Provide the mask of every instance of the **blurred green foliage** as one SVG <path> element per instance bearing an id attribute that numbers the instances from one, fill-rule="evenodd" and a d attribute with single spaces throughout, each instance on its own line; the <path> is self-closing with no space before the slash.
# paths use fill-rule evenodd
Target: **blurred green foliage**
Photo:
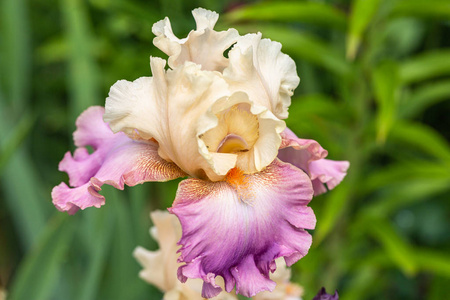
<path id="1" fill-rule="evenodd" d="M 150 75 L 149 56 L 164 56 L 152 43 L 151 24 L 169 15 L 176 33 L 182 37 L 195 27 L 190 10 L 200 6 L 222 13 L 218 28 L 236 27 L 241 33 L 261 31 L 264 36 L 283 43 L 283 51 L 295 59 L 302 82 L 295 92 L 287 123 L 300 137 L 316 139 L 328 150 L 332 159 L 348 160 L 352 163 L 347 178 L 333 192 L 315 198 L 311 203 L 318 220 L 310 253 L 293 267 L 293 280 L 305 287 L 305 299 L 310 299 L 323 285 L 329 290 L 338 288 L 342 299 L 446 299 L 450 293 L 450 117 L 450 3 L 445 0 L 422 0 L 222 1 L 208 0 L 183 1 L 72 0 L 48 1 L 0 0 L 0 288 L 8 290 L 9 299 L 161 299 L 161 293 L 138 278 L 139 264 L 130 256 L 135 246 L 157 247 L 148 234 L 150 209 L 170 207 L 178 182 L 159 184 L 149 183 L 123 191 L 104 187 L 107 203 L 102 209 L 92 208 L 70 217 L 57 211 L 51 203 L 50 190 L 67 176 L 57 171 L 58 163 L 68 149 L 74 149 L 71 139 L 76 117 L 90 105 L 102 105 L 110 87 L 116 80 Z"/>

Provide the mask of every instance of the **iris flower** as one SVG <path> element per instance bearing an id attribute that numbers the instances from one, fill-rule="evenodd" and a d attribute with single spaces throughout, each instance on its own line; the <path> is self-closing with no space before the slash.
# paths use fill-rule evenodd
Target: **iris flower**
<path id="1" fill-rule="evenodd" d="M 313 211 L 307 206 L 313 196 L 335 187 L 345 176 L 349 162 L 326 160 L 327 152 L 316 141 L 298 138 L 285 124 L 292 95 L 299 82 L 294 61 L 281 51 L 281 44 L 261 37 L 260 33 L 240 36 L 235 29 L 218 32 L 213 29 L 218 19 L 218 13 L 199 8 L 192 11 L 197 27 L 184 40 L 176 37 L 167 18 L 153 25 L 154 44 L 169 56 L 167 69 L 165 59 L 150 57 L 151 77 L 142 77 L 132 82 L 120 80 L 112 86 L 104 107 L 90 107 L 78 117 L 74 140 L 77 148 L 74 154 L 67 153 L 58 168 L 68 173 L 70 188 L 63 182 L 52 190 L 53 202 L 58 209 L 73 214 L 78 210 L 93 206 L 100 207 L 106 200 L 98 193 L 104 183 L 121 189 L 148 181 L 166 181 L 181 177 L 189 177 L 180 183 L 170 212 L 178 217 L 182 228 L 182 236 L 180 240 L 178 278 L 183 283 L 189 278 L 203 279 L 202 296 L 208 298 L 218 295 L 222 289 L 216 282 L 216 276 L 222 276 L 225 290 L 229 292 L 235 288 L 237 293 L 250 297 L 262 291 L 273 290 L 276 284 L 268 275 L 276 269 L 275 259 L 283 257 L 288 267 L 307 254 L 312 241 L 307 229 L 314 229 L 316 221 Z M 94 151 L 90 154 L 85 146 L 91 146 Z M 227 59 L 223 53 L 230 48 Z"/>

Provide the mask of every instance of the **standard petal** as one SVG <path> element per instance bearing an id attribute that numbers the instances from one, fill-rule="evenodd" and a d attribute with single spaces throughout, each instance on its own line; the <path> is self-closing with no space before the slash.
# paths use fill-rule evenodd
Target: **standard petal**
<path id="1" fill-rule="evenodd" d="M 154 24 L 152 30 L 156 36 L 153 41 L 154 45 L 166 53 L 169 57 L 168 63 L 171 68 L 175 68 L 183 64 L 187 61 L 194 62 L 202 66 L 202 70 L 217 71 L 221 71 L 228 65 L 228 60 L 223 54 L 225 50 L 235 43 L 239 35 L 236 29 L 230 29 L 226 31 L 217 32 L 213 30 L 214 26 L 220 16 L 216 13 L 202 8 L 197 8 L 192 11 L 197 27 L 195 31 L 191 31 L 186 39 L 178 39 L 173 32 L 168 17 Z"/>
<path id="2" fill-rule="evenodd" d="M 321 194 L 327 191 L 327 188 L 332 189 L 343 180 L 349 167 L 349 161 L 337 161 L 325 159 L 328 154 L 316 141 L 308 139 L 303 139 L 299 138 L 287 127 L 281 135 L 283 140 L 278 154 L 278 158 L 285 162 L 290 163 L 303 170 L 310 175 L 313 185 L 315 195 Z"/>
<path id="3" fill-rule="evenodd" d="M 274 262 L 276 258 L 284 256 L 288 266 L 307 254 L 312 238 L 304 229 L 313 229 L 315 225 L 315 217 L 311 209 L 306 206 L 312 198 L 313 192 L 310 179 L 304 172 L 293 166 L 276 160 L 261 172 L 250 175 L 244 175 L 238 172 L 230 174 L 226 181 L 210 182 L 197 179 L 188 179 L 181 182 L 171 212 L 178 216 L 183 230 L 183 235 L 180 241 L 181 247 L 180 261 L 185 263 L 179 270 L 178 276 L 181 281 L 191 278 L 202 278 L 204 282 L 203 297 L 213 297 L 219 290 L 210 288 L 214 286 L 214 277 L 219 275 L 224 278 L 226 291 L 231 291 L 236 285 L 236 291 L 248 297 L 265 290 L 272 290 L 276 284 L 269 279 L 269 271 L 274 271 L 276 267 Z"/>
<path id="4" fill-rule="evenodd" d="M 131 186 L 148 181 L 165 181 L 181 177 L 186 175 L 177 166 L 162 159 L 157 155 L 158 147 L 157 142 L 149 141 L 134 141 L 123 133 L 113 134 L 107 125 L 102 120 L 104 109 L 100 107 L 91 107 L 81 114 L 77 122 L 78 128 L 74 135 L 77 145 L 84 148 L 78 148 L 72 158 L 68 152 L 60 164 L 60 170 L 65 171 L 69 174 L 71 185 L 76 188 L 69 188 L 64 182 L 55 187 L 52 192 L 53 203 L 61 211 L 66 211 L 73 215 L 78 209 L 84 209 L 91 206 L 99 207 L 104 204 L 104 197 L 98 193 L 102 185 L 106 183 L 122 190 L 125 184 Z M 94 149 L 91 155 L 84 146 L 90 146 Z"/>
<path id="5" fill-rule="evenodd" d="M 291 98 L 293 91 L 298 85 L 300 80 L 296 72 L 295 62 L 287 55 L 281 52 L 281 44 L 267 39 L 261 39 L 261 33 L 256 34 L 248 34 L 239 38 L 237 42 L 229 52 L 229 66 L 223 72 L 224 76 L 230 84 L 231 91 L 245 91 L 249 96 L 250 100 L 271 110 L 275 116 L 281 119 L 286 119 L 288 116 L 288 108 L 291 102 Z"/>
<path id="6" fill-rule="evenodd" d="M 208 175 L 211 180 L 220 180 L 226 172 L 220 176 L 212 170 L 210 163 L 200 154 L 198 142 L 199 119 L 207 113 L 213 103 L 220 99 L 229 96 L 228 85 L 218 72 L 202 71 L 199 65 L 189 62 L 176 69 L 165 72 L 164 68 L 165 62 L 157 58 L 151 58 L 153 78 L 141 78 L 133 82 L 119 81 L 111 89 L 110 94 L 106 101 L 106 112 L 104 118 L 114 132 L 123 131 L 130 136 L 137 135 L 146 139 L 154 138 L 159 144 L 158 154 L 164 159 L 173 162 L 184 171 L 193 177 L 204 178 Z M 234 159 L 226 166 L 227 170 L 233 167 L 236 160 Z"/>

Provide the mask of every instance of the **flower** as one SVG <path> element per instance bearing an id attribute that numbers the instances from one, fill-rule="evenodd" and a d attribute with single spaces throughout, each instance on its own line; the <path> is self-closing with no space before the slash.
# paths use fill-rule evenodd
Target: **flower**
<path id="1" fill-rule="evenodd" d="M 339 300 L 339 296 L 336 290 L 332 296 L 331 294 L 327 294 L 326 291 L 324 287 L 322 287 L 320 291 L 318 293 L 313 299 L 314 300 Z"/>
<path id="2" fill-rule="evenodd" d="M 235 288 L 237 293 L 250 297 L 262 291 L 272 291 L 277 284 L 268 275 L 276 270 L 276 259 L 283 257 L 288 267 L 308 253 L 312 240 L 307 230 L 314 229 L 316 220 L 313 211 L 307 206 L 312 197 L 336 186 L 346 174 L 348 163 L 326 160 L 327 152 L 316 141 L 301 139 L 286 127 L 284 120 L 287 116 L 292 94 L 299 82 L 294 61 L 281 51 L 281 45 L 268 39 L 261 39 L 261 33 L 239 36 L 235 29 L 216 33 L 213 29 L 219 14 L 203 9 L 195 9 L 193 13 L 197 26 L 185 39 L 178 39 L 173 33 L 167 18 L 154 25 L 155 45 L 169 55 L 167 71 L 163 59 L 150 57 L 150 65 L 153 76 L 140 78 L 132 82 L 120 80 L 112 86 L 104 108 L 98 107 L 88 108 L 78 119 L 74 140 L 78 148 L 72 156 L 68 152 L 60 164 L 60 170 L 68 172 L 71 189 L 63 182 L 52 191 L 53 201 L 58 209 L 72 213 L 90 206 L 98 207 L 104 204 L 104 198 L 98 192 L 105 183 L 120 189 L 126 184 L 131 186 L 148 181 L 164 181 L 187 176 L 180 184 L 170 212 L 178 217 L 182 228 L 178 261 L 180 265 L 176 274 L 182 283 L 189 279 L 203 279 L 202 296 L 208 298 L 216 296 L 224 289 L 229 292 Z M 227 59 L 222 53 L 231 46 Z M 94 150 L 90 155 L 85 146 L 92 146 Z M 215 280 L 223 277 L 223 287 Z"/>
<path id="3" fill-rule="evenodd" d="M 186 283 L 182 284 L 177 278 L 177 269 L 181 264 L 176 262 L 179 255 L 177 252 L 178 247 L 177 243 L 181 236 L 181 225 L 177 218 L 167 212 L 157 210 L 149 213 L 154 225 L 150 230 L 150 234 L 158 243 L 159 249 L 155 251 L 149 251 L 141 247 L 137 247 L 133 254 L 140 263 L 143 268 L 139 274 L 142 279 L 156 286 L 164 293 L 164 300 L 179 300 L 183 299 L 196 300 L 202 300 L 201 291 L 202 281 L 199 279 L 188 279 Z M 278 284 L 272 293 L 266 292 L 260 293 L 253 297 L 254 300 L 301 300 L 300 296 L 304 292 L 301 287 L 293 283 L 289 282 L 290 276 L 290 270 L 286 266 L 283 260 L 280 258 L 276 260 L 278 268 L 270 277 Z M 234 293 L 228 293 L 222 292 L 215 297 L 211 298 L 213 300 L 236 300 L 238 299 Z M 223 280 L 219 285 L 223 288 Z"/>

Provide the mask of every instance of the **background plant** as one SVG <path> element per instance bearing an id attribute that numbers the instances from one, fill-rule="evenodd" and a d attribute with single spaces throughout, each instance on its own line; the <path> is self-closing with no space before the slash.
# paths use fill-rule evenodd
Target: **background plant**
<path id="1" fill-rule="evenodd" d="M 90 105 L 102 105 L 111 85 L 118 79 L 131 80 L 149 74 L 149 55 L 164 56 L 152 43 L 151 25 L 165 16 L 170 16 L 174 30 L 181 37 L 195 26 L 189 11 L 199 6 L 221 12 L 218 28 L 236 27 L 241 33 L 261 31 L 264 36 L 283 43 L 283 51 L 296 60 L 301 82 L 292 100 L 288 124 L 300 137 L 317 139 L 331 154 L 331 159 L 352 161 L 348 177 L 331 193 L 316 197 L 311 204 L 318 218 L 311 252 L 293 267 L 293 280 L 305 286 L 305 299 L 311 299 L 321 286 L 339 289 L 342 299 L 445 299 L 450 294 L 450 201 L 450 130 L 450 5 L 446 0 L 264 1 L 221 1 L 207 0 L 185 1 L 68 0 L 52 1 L 1 0 L 0 14 L 0 287 L 8 290 L 11 299 L 160 299 L 161 293 L 136 277 L 140 267 L 131 255 L 134 246 L 157 247 L 148 235 L 150 210 L 171 206 L 178 182 L 155 185 L 150 183 L 124 191 L 103 188 L 108 201 L 102 209 L 89 209 L 70 217 L 57 211 L 51 203 L 50 192 L 53 186 L 66 179 L 66 175 L 57 171 L 57 164 L 67 149 L 73 149 L 71 138 L 76 117 Z"/>

